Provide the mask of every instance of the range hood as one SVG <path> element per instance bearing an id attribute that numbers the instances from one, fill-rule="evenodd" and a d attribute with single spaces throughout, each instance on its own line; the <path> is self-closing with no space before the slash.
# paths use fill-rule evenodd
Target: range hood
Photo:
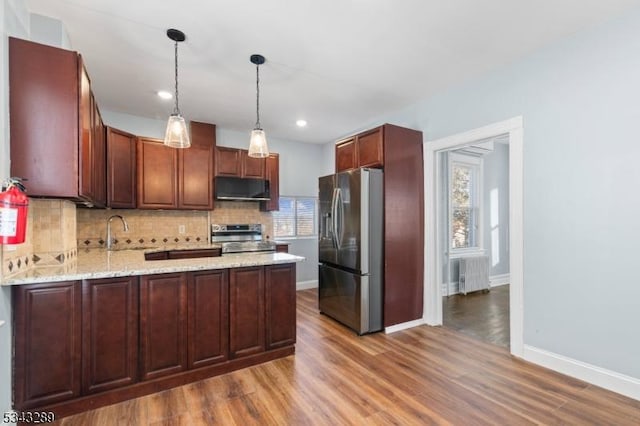
<path id="1" fill-rule="evenodd" d="M 220 200 L 250 201 L 270 200 L 269 181 L 263 179 L 251 178 L 225 177 L 215 177 L 215 199 Z"/>

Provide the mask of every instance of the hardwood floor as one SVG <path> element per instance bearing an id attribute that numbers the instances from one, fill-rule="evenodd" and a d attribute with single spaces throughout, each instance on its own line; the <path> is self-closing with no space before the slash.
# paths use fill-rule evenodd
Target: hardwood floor
<path id="1" fill-rule="evenodd" d="M 640 425 L 640 401 L 633 400 L 511 357 L 506 349 L 479 341 L 448 328 L 423 326 L 387 335 L 380 333 L 360 337 L 327 317 L 318 314 L 316 290 L 298 291 L 298 339 L 296 355 L 144 397 L 62 419 L 64 425 L 349 425 L 385 425 L 444 424 L 463 425 L 501 424 Z"/>
<path id="2" fill-rule="evenodd" d="M 489 292 L 478 291 L 467 295 L 457 294 L 443 298 L 443 325 L 486 342 L 508 348 L 510 343 L 509 302 L 509 285 L 504 285 L 492 288 Z"/>

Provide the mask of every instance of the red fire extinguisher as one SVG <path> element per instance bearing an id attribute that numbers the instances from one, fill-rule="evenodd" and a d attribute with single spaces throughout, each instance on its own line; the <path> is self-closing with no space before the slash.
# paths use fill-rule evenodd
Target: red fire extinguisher
<path id="1" fill-rule="evenodd" d="M 20 178 L 9 178 L 3 184 L 0 194 L 0 244 L 18 244 L 24 242 L 26 230 L 28 206 L 29 202 L 25 188 L 22 184 Z"/>

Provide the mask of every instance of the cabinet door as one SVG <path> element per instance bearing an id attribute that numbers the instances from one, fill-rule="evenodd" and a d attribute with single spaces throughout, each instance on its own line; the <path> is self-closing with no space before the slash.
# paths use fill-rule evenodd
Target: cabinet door
<path id="1" fill-rule="evenodd" d="M 191 129 L 191 148 L 178 150 L 179 198 L 178 208 L 197 210 L 213 210 L 214 153 L 215 147 L 215 125 L 191 121 L 190 125 Z"/>
<path id="2" fill-rule="evenodd" d="M 248 178 L 254 178 L 265 179 L 265 158 L 257 158 L 249 157 L 247 150 L 241 150 L 241 176 Z"/>
<path id="3" fill-rule="evenodd" d="M 267 350 L 294 344 L 296 340 L 296 289 L 295 279 L 296 271 L 295 264 L 285 264 L 281 265 L 270 265 L 265 267 L 266 309 L 266 346 Z"/>
<path id="4" fill-rule="evenodd" d="M 79 90 L 80 94 L 79 103 L 79 125 L 80 129 L 79 152 L 79 182 L 78 195 L 88 200 L 92 200 L 94 196 L 93 171 L 93 130 L 92 125 L 94 121 L 94 115 L 93 100 L 90 88 L 90 80 L 80 57 L 78 62 L 79 64 Z"/>
<path id="5" fill-rule="evenodd" d="M 76 281 L 51 284 L 41 284 L 18 286 L 13 287 L 14 331 L 14 404 L 17 409 L 39 407 L 80 396 L 81 374 L 81 302 L 80 283 Z"/>
<path id="6" fill-rule="evenodd" d="M 134 135 L 109 127 L 107 129 L 107 206 L 115 208 L 136 208 L 136 140 Z"/>
<path id="7" fill-rule="evenodd" d="M 335 164 L 336 172 L 339 172 L 348 170 L 353 169 L 358 167 L 358 162 L 355 137 L 350 139 L 340 142 L 336 145 L 335 150 Z"/>
<path id="8" fill-rule="evenodd" d="M 276 252 L 288 253 L 288 244 L 276 244 Z"/>
<path id="9" fill-rule="evenodd" d="M 241 151 L 234 148 L 216 147 L 215 152 L 215 176 L 231 176 L 240 177 L 242 172 L 241 167 Z"/>
<path id="10" fill-rule="evenodd" d="M 137 381 L 138 350 L 138 284 L 137 277 L 124 277 L 82 281 L 82 309 L 83 327 L 82 336 L 83 344 L 82 359 L 83 381 L 83 394 L 93 393 L 132 384 Z"/>
<path id="11" fill-rule="evenodd" d="M 138 174 L 137 178 L 138 184 L 138 208 L 165 209 L 177 209 L 178 203 L 177 150 L 163 145 L 161 140 L 138 138 L 137 154 L 138 168 Z"/>
<path id="12" fill-rule="evenodd" d="M 78 66 L 78 55 L 74 52 L 10 37 L 9 42 L 9 101 L 11 176 L 19 176 L 28 179 L 29 196 L 73 198 L 78 196 L 78 150 L 79 138 L 78 103 L 79 95 Z"/>
<path id="13" fill-rule="evenodd" d="M 270 191 L 270 201 L 261 201 L 260 208 L 263 211 L 275 211 L 279 210 L 279 155 L 276 153 L 270 153 L 269 157 L 266 158 L 266 165 L 265 178 L 269 181 Z"/>
<path id="14" fill-rule="evenodd" d="M 186 297 L 186 278 L 184 273 L 140 276 L 140 356 L 141 380 L 147 380 L 169 375 L 182 371 L 186 368 L 186 343 L 187 327 L 186 316 L 187 312 Z"/>
<path id="15" fill-rule="evenodd" d="M 382 167 L 383 163 L 383 135 L 382 126 L 372 131 L 357 135 L 358 167 Z"/>
<path id="16" fill-rule="evenodd" d="M 227 269 L 219 270 L 188 273 L 188 368 L 196 368 L 228 360 L 228 318 L 229 312 L 228 301 L 228 289 L 229 283 Z"/>
<path id="17" fill-rule="evenodd" d="M 106 207 L 106 140 L 105 127 L 103 121 L 93 94 L 91 92 L 92 118 L 92 173 L 93 197 L 92 201 L 95 206 L 100 207 Z"/>
<path id="18" fill-rule="evenodd" d="M 250 267 L 248 268 L 235 268 L 230 270 L 230 338 L 229 342 L 230 348 L 230 358 L 237 358 L 262 352 L 265 348 L 264 311 L 264 267 Z"/>

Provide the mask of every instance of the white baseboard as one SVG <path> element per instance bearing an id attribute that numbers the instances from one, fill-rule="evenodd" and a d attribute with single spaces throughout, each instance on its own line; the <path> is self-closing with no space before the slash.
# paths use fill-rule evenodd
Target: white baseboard
<path id="1" fill-rule="evenodd" d="M 511 274 L 507 273 L 506 274 L 494 275 L 489 277 L 490 285 L 490 287 L 495 287 L 509 284 L 510 282 L 510 275 Z"/>
<path id="2" fill-rule="evenodd" d="M 296 283 L 296 291 L 300 290 L 304 290 L 318 287 L 318 280 L 311 280 L 307 281 L 301 281 Z"/>
<path id="3" fill-rule="evenodd" d="M 550 369 L 604 388 L 640 401 L 640 379 L 629 376 L 599 367 L 528 345 L 524 345 L 524 351 L 523 358 L 527 361 L 543 366 Z"/>
<path id="4" fill-rule="evenodd" d="M 407 329 L 426 324 L 425 320 L 422 318 L 419 319 L 394 325 L 389 327 L 385 327 L 384 332 L 386 333 L 384 334 L 389 334 Z"/>

